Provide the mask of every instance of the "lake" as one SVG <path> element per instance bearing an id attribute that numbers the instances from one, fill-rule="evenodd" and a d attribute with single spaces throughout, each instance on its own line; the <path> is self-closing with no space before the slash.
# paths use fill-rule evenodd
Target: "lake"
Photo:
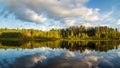
<path id="1" fill-rule="evenodd" d="M 0 68 L 120 68 L 120 42 L 118 41 L 61 41 L 58 40 L 54 41 L 25 41 L 27 42 L 19 41 L 0 41 Z"/>

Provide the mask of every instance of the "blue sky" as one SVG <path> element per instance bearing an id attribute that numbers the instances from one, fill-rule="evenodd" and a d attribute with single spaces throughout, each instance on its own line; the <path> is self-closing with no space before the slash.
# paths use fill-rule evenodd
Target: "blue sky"
<path id="1" fill-rule="evenodd" d="M 48 30 L 52 28 L 65 28 L 71 26 L 85 25 L 86 27 L 93 26 L 107 26 L 116 28 L 120 29 L 120 0 L 49 0 L 46 2 L 43 0 L 33 0 L 35 1 L 29 0 L 0 0 L 0 28 L 6 28 L 4 27 L 11 28 L 25 28 L 30 29 L 28 28 L 44 30 Z"/>

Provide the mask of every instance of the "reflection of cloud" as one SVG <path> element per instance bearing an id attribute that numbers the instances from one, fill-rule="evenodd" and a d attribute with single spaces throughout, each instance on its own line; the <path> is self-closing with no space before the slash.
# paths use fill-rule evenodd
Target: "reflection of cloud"
<path id="1" fill-rule="evenodd" d="M 87 62 L 90 68 L 91 67 L 95 65 L 96 67 L 98 64 L 98 60 L 104 57 L 100 56 L 86 56 L 85 59 Z"/>
<path id="2" fill-rule="evenodd" d="M 75 55 L 73 52 L 69 51 L 67 51 L 64 55 L 64 57 L 69 58 L 70 57 L 74 57 Z"/>
<path id="3" fill-rule="evenodd" d="M 100 59 L 104 57 L 100 56 L 99 57 L 97 56 L 87 56 L 85 59 L 88 61 L 92 61 L 96 62 Z"/>
<path id="4" fill-rule="evenodd" d="M 87 54 L 89 54 L 93 51 L 86 49 L 84 53 Z"/>
<path id="5" fill-rule="evenodd" d="M 47 58 L 43 55 L 39 54 L 31 59 L 33 59 L 33 63 L 34 61 L 36 63 L 40 61 L 41 63 L 42 61 L 43 60 Z"/>
<path id="6" fill-rule="evenodd" d="M 41 64 L 43 60 L 47 58 L 43 55 L 41 54 L 34 54 L 36 55 L 31 55 L 22 57 L 17 59 L 16 60 L 13 65 L 10 65 L 14 68 L 28 68 L 33 67 L 36 63 L 40 62 Z"/>
<path id="7" fill-rule="evenodd" d="M 84 58 L 73 58 L 75 59 L 67 58 L 66 60 L 66 57 L 62 57 L 65 55 L 62 56 L 55 57 L 51 59 L 49 59 L 47 60 L 47 64 L 46 64 L 42 66 L 38 64 L 40 63 L 36 64 L 35 68 L 37 67 L 38 68 L 42 68 L 40 67 L 47 68 L 67 68 L 65 67 L 70 68 L 81 68 L 79 67 L 84 68 L 90 68 L 95 67 L 93 68 L 99 67 L 98 64 L 100 63 L 97 61 L 103 57 L 91 56 L 86 56 L 85 60 Z M 86 60 L 86 58 L 87 58 L 87 59 Z M 94 60 L 94 58 L 95 58 L 95 59 Z"/>
<path id="8" fill-rule="evenodd" d="M 118 68 L 120 67 L 115 67 L 115 65 L 108 59 L 104 59 L 104 58 L 99 61 L 99 66 L 102 68 Z"/>
<path id="9" fill-rule="evenodd" d="M 120 52 L 117 53 L 120 58 Z"/>
<path id="10" fill-rule="evenodd" d="M 89 66 L 84 60 L 80 59 L 69 59 L 71 58 L 65 59 L 65 57 L 57 56 L 59 57 L 55 57 L 47 60 L 47 63 L 41 66 L 40 63 L 36 64 L 37 65 L 33 68 L 81 68 L 79 67 L 84 68 L 89 68 Z"/>
<path id="11" fill-rule="evenodd" d="M 97 68 L 97 67 L 102 68 L 112 68 L 110 67 L 116 68 L 120 68 L 119 62 L 120 64 L 119 58 L 120 60 L 119 51 L 115 50 L 111 51 L 98 53 L 98 52 L 86 50 L 86 52 L 84 53 L 75 52 L 64 49 L 54 49 L 48 48 L 42 47 L 44 48 L 27 49 L 23 50 L 13 51 L 8 50 L 9 51 L 9 55 L 7 52 L 7 49 L 6 51 L 0 51 L 0 66 L 4 66 L 1 68 L 5 68 L 5 65 L 9 65 L 9 63 L 11 67 L 12 65 L 12 68 L 31 68 L 29 67 L 38 68 L 66 68 L 64 67 L 69 68 Z M 8 60 L 8 59 L 10 60 L 15 59 L 15 60 L 11 65 Z M 6 52 L 5 53 L 5 54 L 2 53 Z M 27 57 L 26 55 L 27 53 Z M 5 55 L 5 59 L 4 57 Z M 4 59 L 6 60 L 3 60 Z"/>
<path id="12" fill-rule="evenodd" d="M 98 67 L 98 63 L 97 65 L 99 59 L 103 58 L 102 57 L 94 56 L 87 56 L 83 58 L 75 58 L 75 53 L 73 52 L 68 51 L 64 53 L 59 56 L 53 57 L 55 58 L 50 58 L 46 59 L 46 57 L 44 55 L 38 54 L 26 56 L 16 59 L 16 60 L 12 66 L 14 68 L 27 68 L 31 67 L 36 68 L 66 68 L 64 67 L 71 68 L 79 68 L 80 67 L 85 68 L 94 67 Z M 45 59 L 46 63 L 44 63 L 40 62 L 44 60 L 45 58 L 46 60 Z"/>

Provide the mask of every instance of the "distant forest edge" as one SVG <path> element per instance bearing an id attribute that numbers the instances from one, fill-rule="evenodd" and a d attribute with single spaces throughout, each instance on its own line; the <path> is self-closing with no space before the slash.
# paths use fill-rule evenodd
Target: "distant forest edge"
<path id="1" fill-rule="evenodd" d="M 18 40 L 16 39 L 26 40 L 24 39 L 29 40 L 36 40 L 34 39 L 41 40 L 46 40 L 46 39 L 50 40 L 55 39 L 70 40 L 120 40 L 120 32 L 116 29 L 118 28 L 111 28 L 106 26 L 92 27 L 86 28 L 86 27 L 81 25 L 81 26 L 78 27 L 74 26 L 64 29 L 52 29 L 49 31 L 36 30 L 32 29 L 13 29 L 1 28 L 0 31 L 0 40 L 4 40 L 6 39 L 8 40 L 13 39 Z"/>

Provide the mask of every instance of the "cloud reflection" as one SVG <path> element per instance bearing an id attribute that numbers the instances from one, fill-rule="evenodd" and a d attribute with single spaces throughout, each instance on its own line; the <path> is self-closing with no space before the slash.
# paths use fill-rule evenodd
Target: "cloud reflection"
<path id="1" fill-rule="evenodd" d="M 81 53 L 77 51 L 71 51 L 64 49 L 59 49 L 43 48 L 38 48 L 34 49 L 28 49 L 27 52 L 23 50 L 21 54 L 24 52 L 29 54 L 14 58 L 16 60 L 11 64 L 10 65 L 8 60 L 4 58 L 5 59 L 0 60 L 0 67 L 3 68 L 81 68 L 79 67 L 84 68 L 120 68 L 120 60 L 119 62 L 120 58 L 119 53 L 120 51 L 118 50 L 113 50 L 106 52 L 98 52 L 87 50 L 86 49 L 87 53 L 85 52 Z M 19 54 L 19 53 L 17 50 L 16 52 Z M 34 53 L 31 52 L 36 52 Z M 14 56 L 16 55 L 11 55 Z M 11 60 L 10 57 L 9 59 Z"/>

